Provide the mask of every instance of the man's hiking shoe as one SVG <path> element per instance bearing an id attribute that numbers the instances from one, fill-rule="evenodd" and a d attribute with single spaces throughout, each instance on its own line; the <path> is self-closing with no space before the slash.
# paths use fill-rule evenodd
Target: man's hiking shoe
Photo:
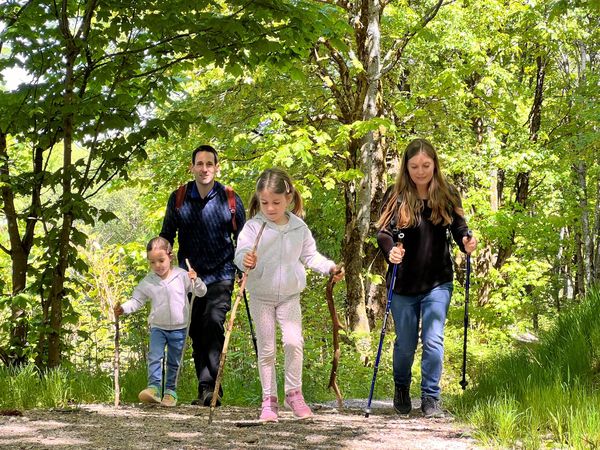
<path id="1" fill-rule="evenodd" d="M 294 417 L 298 419 L 304 419 L 314 416 L 311 410 L 306 404 L 301 391 L 299 390 L 288 392 L 285 397 L 284 406 L 292 410 Z"/>
<path id="2" fill-rule="evenodd" d="M 205 391 L 204 391 L 202 396 L 201 399 L 203 406 L 207 406 L 207 407 L 211 406 L 211 404 L 213 397 L 213 390 L 207 390 Z M 218 394 L 216 402 L 216 406 L 221 406 L 221 396 L 219 395 Z"/>
<path id="3" fill-rule="evenodd" d="M 399 414 L 410 414 L 412 407 L 410 395 L 410 391 L 409 387 L 397 385 L 395 387 L 394 399 L 393 400 L 394 410 Z"/>
<path id="4" fill-rule="evenodd" d="M 150 386 L 145 389 L 141 391 L 138 395 L 139 400 L 143 403 L 161 403 L 160 393 L 158 388 L 154 386 Z"/>
<path id="5" fill-rule="evenodd" d="M 421 409 L 425 417 L 430 418 L 443 417 L 444 414 L 440 407 L 440 401 L 432 397 L 422 397 Z"/>
<path id="6" fill-rule="evenodd" d="M 271 396 L 264 399 L 262 403 L 262 408 L 260 416 L 258 421 L 265 422 L 278 422 L 278 406 L 277 397 Z"/>
<path id="7" fill-rule="evenodd" d="M 177 395 L 172 391 L 167 391 L 163 397 L 163 398 L 161 402 L 161 406 L 168 407 L 175 407 L 177 403 Z"/>

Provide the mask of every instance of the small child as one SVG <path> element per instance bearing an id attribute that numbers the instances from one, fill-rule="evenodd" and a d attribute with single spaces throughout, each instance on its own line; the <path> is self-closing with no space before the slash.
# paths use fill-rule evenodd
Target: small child
<path id="1" fill-rule="evenodd" d="M 262 408 L 259 421 L 278 421 L 278 405 L 275 369 L 276 343 L 276 322 L 281 327 L 285 361 L 285 406 L 291 409 L 296 418 L 303 419 L 313 416 L 312 412 L 305 402 L 302 393 L 303 342 L 301 318 L 300 294 L 306 285 L 305 266 L 324 274 L 333 273 L 335 281 L 342 279 L 344 273 L 335 263 L 318 253 L 314 239 L 306 224 L 299 216 L 303 214 L 301 197 L 295 189 L 289 176 L 283 170 L 270 169 L 263 172 L 258 179 L 255 192 L 250 202 L 249 215 L 254 217 L 246 223 L 240 233 L 234 261 L 238 267 L 249 270 L 246 287 L 251 296 L 250 311 L 255 323 L 258 348 L 259 372 L 262 388 Z M 264 221 L 266 225 L 256 252 L 252 252 L 253 244 Z M 292 212 L 288 211 L 289 205 L 293 205 Z"/>
<path id="2" fill-rule="evenodd" d="M 115 317 L 137 311 L 149 300 L 151 301 L 151 311 L 148 319 L 150 326 L 150 347 L 148 357 L 148 387 L 140 392 L 138 396 L 143 403 L 159 403 L 163 406 L 172 407 L 177 403 L 176 385 L 178 372 L 187 332 L 189 309 L 188 293 L 200 297 L 205 296 L 207 287 L 192 268 L 188 272 L 178 267 L 172 267 L 173 254 L 171 244 L 163 237 L 154 237 L 147 245 L 147 256 L 151 271 L 135 288 L 131 299 L 123 304 L 114 306 Z M 166 379 L 164 396 L 161 397 L 162 377 L 161 363 L 167 346 L 167 362 Z"/>

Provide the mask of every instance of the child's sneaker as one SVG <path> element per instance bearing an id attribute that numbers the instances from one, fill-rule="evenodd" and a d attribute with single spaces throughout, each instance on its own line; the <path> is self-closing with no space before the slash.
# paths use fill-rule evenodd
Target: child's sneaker
<path id="1" fill-rule="evenodd" d="M 262 408 L 260 416 L 258 421 L 265 422 L 278 422 L 278 406 L 277 397 L 271 396 L 264 399 L 262 403 Z"/>
<path id="2" fill-rule="evenodd" d="M 300 419 L 304 419 L 314 416 L 311 410 L 306 404 L 301 391 L 297 390 L 295 391 L 291 391 L 286 394 L 284 404 L 287 408 L 291 409 L 295 418 Z"/>
<path id="3" fill-rule="evenodd" d="M 159 390 L 156 386 L 150 386 L 145 389 L 141 391 L 138 395 L 139 400 L 144 403 L 160 403 L 161 401 Z"/>
<path id="4" fill-rule="evenodd" d="M 177 396 L 175 392 L 171 390 L 166 390 L 165 394 L 161 402 L 161 405 L 165 407 L 172 407 L 176 406 L 177 402 Z"/>

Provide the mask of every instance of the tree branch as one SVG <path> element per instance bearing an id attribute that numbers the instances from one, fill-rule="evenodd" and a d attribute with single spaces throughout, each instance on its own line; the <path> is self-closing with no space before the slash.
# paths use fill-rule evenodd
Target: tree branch
<path id="1" fill-rule="evenodd" d="M 426 13 L 420 21 L 417 27 L 411 30 L 406 32 L 402 38 L 395 41 L 390 50 L 383 59 L 382 64 L 381 76 L 383 76 L 394 68 L 398 63 L 401 58 L 406 47 L 412 38 L 421 30 L 427 26 L 427 24 L 433 20 L 442 6 L 447 5 L 454 2 L 454 0 L 448 2 L 444 5 L 444 0 L 438 0 L 436 4 Z"/>

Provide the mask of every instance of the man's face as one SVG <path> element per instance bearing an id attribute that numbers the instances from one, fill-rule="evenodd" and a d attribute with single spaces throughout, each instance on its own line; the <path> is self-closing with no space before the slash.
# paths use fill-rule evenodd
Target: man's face
<path id="1" fill-rule="evenodd" d="M 195 155 L 195 160 L 190 169 L 195 179 L 198 184 L 207 186 L 212 183 L 219 169 L 219 165 L 215 161 L 214 153 L 204 151 L 200 151 Z"/>

